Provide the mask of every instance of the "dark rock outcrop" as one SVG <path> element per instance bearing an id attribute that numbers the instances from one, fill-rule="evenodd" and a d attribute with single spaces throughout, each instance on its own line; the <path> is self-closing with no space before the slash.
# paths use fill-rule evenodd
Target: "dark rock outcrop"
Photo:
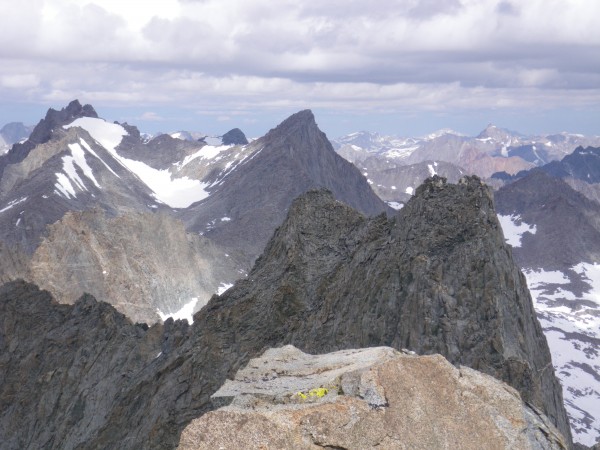
<path id="1" fill-rule="evenodd" d="M 245 145 L 249 143 L 244 133 L 238 128 L 234 128 L 226 133 L 222 136 L 222 145 Z"/>
<path id="2" fill-rule="evenodd" d="M 562 178 L 570 177 L 582 180 L 588 183 L 600 183 L 600 148 L 589 147 L 585 148 L 579 146 L 572 153 L 566 156 L 560 161 L 554 161 L 542 167 L 543 171 L 555 177 Z"/>
<path id="3" fill-rule="evenodd" d="M 133 325 L 106 304 L 97 304 L 86 295 L 73 306 L 58 305 L 30 285 L 15 282 L 0 289 L 0 437 L 12 448 L 71 448 L 82 446 L 97 448 L 171 448 L 177 445 L 179 434 L 188 422 L 211 408 L 210 397 L 226 379 L 266 348 L 292 344 L 309 353 L 323 353 L 341 349 L 384 345 L 406 348 L 425 354 L 442 353 L 451 363 L 465 365 L 501 379 L 518 390 L 525 401 L 542 410 L 570 442 L 570 433 L 559 386 L 554 375 L 547 344 L 536 319 L 523 276 L 512 259 L 510 248 L 504 243 L 489 189 L 476 178 L 465 178 L 457 185 L 448 185 L 437 176 L 423 184 L 397 217 L 389 221 L 383 214 L 370 220 L 322 191 L 312 191 L 295 201 L 284 224 L 278 229 L 249 276 L 195 314 L 193 326 L 171 320 L 148 329 Z"/>
<path id="4" fill-rule="evenodd" d="M 389 221 L 383 216 L 369 220 L 322 192 L 311 192 L 294 203 L 287 221 L 278 230 L 247 279 L 240 282 L 224 296 L 224 301 L 250 321 L 249 310 L 262 311 L 254 324 L 265 332 L 280 333 L 279 320 L 285 323 L 285 341 L 306 351 L 319 353 L 337 350 L 351 341 L 355 347 L 382 345 L 410 349 L 424 354 L 441 353 L 453 363 L 459 363 L 492 375 L 517 388 L 525 400 L 541 408 L 566 436 L 570 437 L 560 386 L 553 373 L 548 347 L 535 315 L 525 280 L 504 241 L 493 207 L 491 191 L 476 178 L 465 178 L 457 185 L 447 185 L 442 178 L 434 177 L 424 183 L 396 219 Z M 231 315 L 221 328 L 235 330 L 249 325 Z M 209 317 L 216 303 L 210 303 L 205 314 Z"/>
<path id="5" fill-rule="evenodd" d="M 536 226 L 536 235 L 524 234 L 521 240 L 521 246 L 514 249 L 515 258 L 521 267 L 543 267 L 548 270 L 563 270 L 584 261 L 594 262 L 600 260 L 600 205 L 574 190 L 564 180 L 549 175 L 541 169 L 536 169 L 517 181 L 501 188 L 494 194 L 498 214 L 519 216 L 522 221 Z"/>

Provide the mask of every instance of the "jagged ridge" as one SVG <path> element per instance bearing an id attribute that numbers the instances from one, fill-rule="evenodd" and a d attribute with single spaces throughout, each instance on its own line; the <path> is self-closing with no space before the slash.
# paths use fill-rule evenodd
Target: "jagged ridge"
<path id="1" fill-rule="evenodd" d="M 459 185 L 446 185 L 444 179 L 434 178 L 425 183 L 396 219 L 388 220 L 384 215 L 369 220 L 323 191 L 313 191 L 295 201 L 284 224 L 277 231 L 251 273 L 221 297 L 213 297 L 208 306 L 196 314 L 193 327 L 169 321 L 146 330 L 124 322 L 109 306 L 94 307 L 87 296 L 72 308 L 41 301 L 32 315 L 27 297 L 43 295 L 30 286 L 14 283 L 0 290 L 0 346 L 2 389 L 0 411 L 13 411 L 0 417 L 0 430 L 13 446 L 77 447 L 170 448 L 177 444 L 178 436 L 185 424 L 210 408 L 210 396 L 230 375 L 265 348 L 291 344 L 311 353 L 383 345 L 445 355 L 451 362 L 464 364 L 502 379 L 520 391 L 524 399 L 543 410 L 570 442 L 570 435 L 559 386 L 553 372 L 547 345 L 535 316 L 525 283 L 506 246 L 495 215 L 489 189 L 476 178 L 463 179 Z M 33 336 L 26 335 L 45 314 L 63 316 Z M 31 392 L 45 392 L 51 397 L 41 410 Z M 78 345 L 90 335 L 94 338 L 92 347 Z M 79 383 L 74 387 L 67 373 Z M 106 383 L 119 389 L 103 389 Z"/>

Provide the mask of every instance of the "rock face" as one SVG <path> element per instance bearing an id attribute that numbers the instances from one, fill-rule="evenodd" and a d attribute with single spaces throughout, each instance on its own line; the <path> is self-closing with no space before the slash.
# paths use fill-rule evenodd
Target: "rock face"
<path id="1" fill-rule="evenodd" d="M 519 245 L 515 245 L 514 252 L 517 261 L 523 268 L 542 267 L 548 270 L 562 269 L 573 266 L 583 261 L 600 261 L 600 205 L 574 190 L 562 180 L 551 176 L 540 170 L 535 170 L 523 178 L 500 189 L 494 194 L 498 213 L 507 216 L 518 216 L 520 221 L 536 226 L 535 233 L 526 233 L 522 235 Z"/>
<path id="2" fill-rule="evenodd" d="M 28 279 L 67 303 L 73 303 L 85 292 L 92 293 L 99 298 L 109 299 L 115 308 L 135 321 L 153 323 L 166 315 L 174 314 L 183 308 L 189 309 L 188 317 L 206 303 L 207 299 L 217 292 L 221 283 L 236 281 L 231 276 L 238 266 L 233 255 L 227 254 L 206 238 L 186 232 L 181 222 L 165 214 L 134 212 L 109 219 L 100 208 L 83 212 L 70 212 L 57 222 L 49 226 L 49 234 L 32 255 Z"/>
<path id="3" fill-rule="evenodd" d="M 244 145 L 248 144 L 248 140 L 242 131 L 238 128 L 234 128 L 226 133 L 222 136 L 222 145 Z"/>
<path id="4" fill-rule="evenodd" d="M 174 448 L 185 425 L 211 408 L 211 395 L 244 364 L 267 348 L 291 344 L 309 353 L 325 353 L 345 349 L 387 345 L 398 349 L 406 348 L 425 354 L 442 353 L 451 363 L 468 366 L 507 382 L 520 393 L 524 401 L 543 411 L 570 443 L 570 435 L 560 389 L 553 372 L 547 344 L 536 319 L 523 277 L 512 259 L 510 248 L 504 243 L 489 189 L 476 178 L 465 178 L 457 185 L 447 185 L 442 178 L 426 180 L 398 216 L 390 220 L 383 215 L 369 220 L 325 191 L 311 191 L 294 202 L 284 224 L 278 229 L 248 276 L 195 314 L 193 326 L 171 320 L 151 328 L 136 327 L 106 304 L 97 304 L 87 295 L 71 306 L 52 303 L 48 295 L 24 283 L 11 283 L 0 290 L 0 437 L 12 448 Z M 39 407 L 39 392 L 49 397 Z"/>
<path id="5" fill-rule="evenodd" d="M 312 192 L 295 202 L 286 221 L 277 231 L 251 273 L 223 296 L 223 301 L 239 312 L 224 323 L 222 328 L 234 330 L 248 325 L 240 322 L 241 317 L 254 321 L 252 328 L 273 334 L 283 320 L 286 325 L 286 341 L 306 351 L 322 353 L 336 350 L 350 342 L 356 347 L 383 345 L 414 350 L 420 353 L 441 353 L 452 363 L 466 365 L 505 381 L 519 391 L 524 399 L 544 411 L 569 440 L 570 435 L 560 387 L 553 373 L 547 344 L 535 315 L 525 280 L 504 241 L 493 206 L 491 191 L 476 178 L 465 178 L 457 185 L 447 185 L 444 179 L 433 177 L 424 183 L 395 219 L 389 221 L 383 216 L 369 220 L 322 192 Z M 258 317 L 252 320 L 248 310 L 257 311 Z M 206 314 L 210 315 L 213 304 L 209 303 Z"/>
<path id="6" fill-rule="evenodd" d="M 421 356 L 403 354 L 387 347 L 343 351 L 317 356 L 308 355 L 291 346 L 267 350 L 260 358 L 253 359 L 218 391 L 212 396 L 215 402 L 229 400 L 231 404 L 192 421 L 182 433 L 178 449 L 185 450 L 228 448 L 300 449 L 343 448 L 430 449 L 567 449 L 565 440 L 543 415 L 522 402 L 518 393 L 504 383 L 466 367 L 455 368 L 439 355 Z"/>

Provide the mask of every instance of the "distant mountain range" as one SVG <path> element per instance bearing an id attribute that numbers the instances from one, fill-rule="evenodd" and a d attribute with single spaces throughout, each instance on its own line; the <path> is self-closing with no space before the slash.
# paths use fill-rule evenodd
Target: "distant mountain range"
<path id="1" fill-rule="evenodd" d="M 570 154 L 578 146 L 600 146 L 600 136 L 586 136 L 578 134 L 564 133 L 539 136 L 527 136 L 489 124 L 478 136 L 470 137 L 447 129 L 438 131 L 427 136 L 403 138 L 395 136 L 385 136 L 372 132 L 357 132 L 332 140 L 335 149 L 344 157 L 358 164 L 370 157 L 374 156 L 406 165 L 432 160 L 439 160 L 455 164 L 474 173 L 483 178 L 487 178 L 503 166 L 511 173 L 529 167 L 542 165 Z"/>
<path id="2" fill-rule="evenodd" d="M 511 175 L 560 159 L 569 154 L 578 146 L 600 146 L 600 136 L 585 136 L 577 134 L 564 133 L 541 136 L 528 136 L 490 125 L 477 136 L 471 137 L 446 129 L 431 134 L 427 136 L 403 138 L 395 136 L 385 136 L 372 132 L 356 132 L 331 141 L 338 153 L 361 169 L 371 182 L 373 188 L 384 200 L 397 207 L 403 205 L 417 186 L 427 177 L 436 174 L 443 176 L 454 182 L 464 174 L 475 174 L 493 183 L 490 177 L 499 171 Z"/>
<path id="3" fill-rule="evenodd" d="M 8 256 L 3 265 L 2 280 L 19 275 L 51 291 L 62 301 L 74 302 L 84 291 L 109 300 L 132 319 L 151 323 L 171 315 L 191 317 L 212 295 L 225 289 L 248 271 L 277 226 L 282 222 L 293 199 L 310 188 L 327 187 L 342 200 L 369 215 L 384 212 L 388 208 L 374 193 L 356 168 L 336 154 L 308 111 L 295 114 L 264 137 L 249 143 L 238 128 L 218 137 L 187 140 L 163 134 L 149 139 L 129 124 L 109 123 L 99 117 L 93 107 L 74 101 L 60 111 L 50 109 L 26 141 L 14 145 L 0 160 L 0 240 Z"/>
<path id="4" fill-rule="evenodd" d="M 0 130 L 0 155 L 1 155 L 7 152 L 13 144 L 28 138 L 32 131 L 34 127 L 27 126 L 20 122 L 12 122 L 3 126 Z"/>

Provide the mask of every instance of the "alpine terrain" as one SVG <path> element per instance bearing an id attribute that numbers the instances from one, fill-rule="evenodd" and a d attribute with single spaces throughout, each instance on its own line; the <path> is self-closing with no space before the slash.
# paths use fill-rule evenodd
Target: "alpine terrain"
<path id="1" fill-rule="evenodd" d="M 163 134 L 152 138 L 142 136 L 135 126 L 108 122 L 100 118 L 92 106 L 74 101 L 60 111 L 50 109 L 25 142 L 15 144 L 0 160 L 0 247 L 3 252 L 0 277 L 3 281 L 23 277 L 50 291 L 62 302 L 72 303 L 85 292 L 108 301 L 133 320 L 152 323 L 170 316 L 192 318 L 192 314 L 205 304 L 213 293 L 221 292 L 245 275 L 275 229 L 283 220 L 293 199 L 310 188 L 327 187 L 338 197 L 369 216 L 389 209 L 373 192 L 358 170 L 336 154 L 326 137 L 318 128 L 310 110 L 292 116 L 265 136 L 249 143 L 238 128 L 217 137 L 203 136 L 195 141 Z"/>
<path id="2" fill-rule="evenodd" d="M 305 352 L 318 353 L 383 345 L 424 354 L 440 354 L 452 364 L 470 367 L 507 383 L 513 388 L 499 389 L 513 398 L 518 394 L 524 403 L 503 403 L 505 413 L 557 448 L 570 446 L 571 437 L 560 386 L 554 374 L 550 354 L 523 277 L 505 240 L 493 207 L 492 191 L 476 177 L 462 178 L 455 186 L 435 176 L 419 188 L 398 215 L 389 219 L 383 214 L 370 219 L 335 198 L 332 192 L 311 190 L 294 201 L 284 222 L 274 233 L 248 275 L 220 296 L 215 296 L 194 317 L 194 324 L 170 319 L 152 326 L 134 324 L 111 306 L 85 294 L 72 305 L 58 304 L 49 293 L 19 280 L 0 287 L 0 433 L 7 448 L 175 448 L 184 429 L 193 420 L 215 407 L 210 398 L 234 374 L 266 349 L 290 344 Z M 486 396 L 483 384 L 465 370 L 464 390 Z M 397 403 L 377 402 L 383 414 L 397 418 Z M 286 374 L 270 371 L 262 376 L 271 380 Z M 447 363 L 444 369 L 450 378 L 458 376 Z M 404 411 L 411 416 L 424 413 L 422 408 Z M 540 417 L 531 423 L 523 414 Z M 473 405 L 490 403 L 473 398 Z M 382 399 L 373 393 L 365 399 Z"/>
<path id="3" fill-rule="evenodd" d="M 487 177 L 486 182 L 499 189 L 494 195 L 506 241 L 514 248 L 515 259 L 525 273 L 538 315 L 549 341 L 555 368 L 562 384 L 575 442 L 592 445 L 600 440 L 600 387 L 598 349 L 600 334 L 600 321 L 598 273 L 600 238 L 598 227 L 600 220 L 600 157 L 599 138 L 564 133 L 546 136 L 528 137 L 489 125 L 479 136 L 471 138 L 446 130 L 421 138 L 405 139 L 385 137 L 372 133 L 355 133 L 336 141 L 337 151 L 360 168 L 377 194 L 391 206 L 399 209 L 414 194 L 417 188 L 429 175 L 440 174 L 455 182 L 464 174 L 477 173 Z"/>

